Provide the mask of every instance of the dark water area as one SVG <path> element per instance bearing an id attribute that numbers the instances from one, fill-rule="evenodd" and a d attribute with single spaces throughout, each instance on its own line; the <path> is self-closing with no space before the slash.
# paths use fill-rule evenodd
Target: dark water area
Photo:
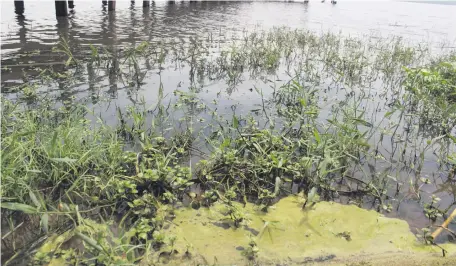
<path id="1" fill-rule="evenodd" d="M 67 40 L 72 51 L 77 56 L 90 50 L 90 45 L 113 50 L 139 45 L 143 41 L 158 44 L 176 42 L 191 43 L 195 38 L 206 40 L 209 52 L 217 54 L 226 46 L 236 41 L 249 32 L 283 26 L 295 29 L 306 29 L 320 33 L 331 32 L 353 37 L 368 38 L 372 41 L 398 36 L 411 45 L 429 45 L 438 53 L 454 49 L 456 41 L 456 5 L 421 2 L 417 3 L 388 1 L 339 1 L 337 5 L 315 1 L 305 4 L 299 1 L 289 2 L 277 2 L 209 1 L 199 2 L 177 1 L 171 4 L 165 1 L 153 1 L 150 7 L 142 8 L 142 1 L 117 1 L 116 10 L 110 12 L 98 1 L 75 1 L 76 8 L 66 17 L 55 18 L 54 1 L 25 1 L 25 13 L 21 16 L 15 14 L 13 1 L 1 1 L 1 67 L 9 67 L 10 71 L 2 71 L 2 93 L 6 98 L 15 99 L 17 95 L 7 89 L 25 82 L 24 72 L 34 67 L 54 66 L 55 71 L 63 67 L 66 58 L 51 51 L 62 37 Z M 71 84 L 60 83 L 38 89 L 42 93 L 53 95 L 58 103 L 68 101 L 94 107 L 105 120 L 113 122 L 116 118 L 116 107 L 123 108 L 143 100 L 148 105 L 156 105 L 159 86 L 163 85 L 165 95 L 171 95 L 174 89 L 191 87 L 192 83 L 188 68 L 169 64 L 157 75 L 157 69 L 144 67 L 148 70 L 139 91 L 132 92 L 127 85 L 105 73 L 92 73 L 89 68 L 86 75 L 78 81 Z M 272 91 L 265 80 L 254 80 L 246 79 L 234 88 L 219 81 L 204 80 L 199 83 L 201 96 L 208 104 L 215 99 L 220 99 L 219 108 L 230 112 L 233 105 L 237 105 L 237 113 L 247 113 L 260 106 L 261 100 L 256 93 L 250 90 L 253 86 L 264 87 L 264 95 L 270 95 Z M 418 202 L 402 202 L 402 208 L 390 215 L 407 220 L 412 228 L 422 228 L 428 223 Z M 428 153 L 422 175 L 431 176 L 438 175 L 436 158 Z M 273 79 L 279 84 L 285 82 L 289 76 L 284 73 L 267 77 Z M 341 98 L 345 91 L 333 91 L 329 99 Z M 441 195 L 443 203 L 451 203 L 452 195 Z M 438 188 L 430 185 L 422 188 L 431 194 Z M 410 174 L 404 171 L 401 175 L 406 185 Z M 386 169 L 389 165 L 377 165 L 376 172 Z M 331 112 L 329 107 L 322 110 L 323 117 Z M 109 104 L 101 102 L 100 98 L 109 98 Z M 210 114 L 201 114 L 201 118 L 210 119 Z M 390 148 L 384 148 L 385 153 Z"/>

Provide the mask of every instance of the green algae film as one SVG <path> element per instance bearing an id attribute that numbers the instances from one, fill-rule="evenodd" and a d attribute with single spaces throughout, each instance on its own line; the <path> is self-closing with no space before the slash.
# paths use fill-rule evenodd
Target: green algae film
<path id="1" fill-rule="evenodd" d="M 426 261 L 426 265 L 440 265 L 441 249 L 433 246 L 427 246 L 417 241 L 416 237 L 410 232 L 408 224 L 402 220 L 387 218 L 376 212 L 361 209 L 353 205 L 343 205 L 332 202 L 321 202 L 306 210 L 302 211 L 302 200 L 297 197 L 288 197 L 281 200 L 266 213 L 262 213 L 258 208 L 250 204 L 245 207 L 246 219 L 241 227 L 236 229 L 224 215 L 225 207 L 217 203 L 213 208 L 196 210 L 185 208 L 176 211 L 176 218 L 167 230 L 167 234 L 177 236 L 177 242 L 175 246 L 180 255 L 173 255 L 175 260 L 167 261 L 168 264 L 181 264 L 177 262 L 183 258 L 182 254 L 188 249 L 193 256 L 192 262 L 185 260 L 181 261 L 182 265 L 194 264 L 243 265 L 251 263 L 241 254 L 253 238 L 258 243 L 259 251 L 256 261 L 261 264 L 275 264 L 324 263 L 341 262 L 339 258 L 344 258 L 348 261 L 353 260 L 353 255 L 366 256 L 383 262 L 396 256 L 409 261 L 421 257 Z M 448 252 L 447 257 L 442 259 L 442 263 L 455 263 L 453 256 L 455 249 L 454 245 L 448 244 L 443 246 Z M 265 223 L 268 223 L 267 229 L 263 230 Z M 385 257 L 381 254 L 390 254 Z M 432 263 L 428 260 L 433 257 Z"/>
<path id="2" fill-rule="evenodd" d="M 365 210 L 353 205 L 343 205 L 332 202 L 320 202 L 302 211 L 303 198 L 290 195 L 271 207 L 267 213 L 262 212 L 259 207 L 249 203 L 244 206 L 238 203 L 233 203 L 244 212 L 244 220 L 237 229 L 227 215 L 227 206 L 219 202 L 210 208 L 201 208 L 197 210 L 189 208 L 180 208 L 174 211 L 175 218 L 164 227 L 167 238 L 177 237 L 173 247 L 166 246 L 145 256 L 139 265 L 300 265 L 304 264 L 349 265 L 456 265 L 455 244 L 445 244 L 441 246 L 448 251 L 447 256 L 443 259 L 441 248 L 423 244 L 410 232 L 408 224 L 404 221 L 385 217 L 374 211 Z M 50 237 L 37 253 L 46 254 L 57 250 L 74 235 L 73 231 L 68 231 L 62 235 Z M 258 246 L 259 251 L 255 260 L 250 260 L 242 253 L 253 239 Z M 63 260 L 56 258 L 50 261 L 48 265 L 62 265 Z"/>

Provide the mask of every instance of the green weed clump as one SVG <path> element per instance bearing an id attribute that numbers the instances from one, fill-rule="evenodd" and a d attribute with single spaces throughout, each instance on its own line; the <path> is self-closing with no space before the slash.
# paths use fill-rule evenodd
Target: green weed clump
<path id="1" fill-rule="evenodd" d="M 184 134 L 166 141 L 161 137 L 142 137 L 142 146 L 138 152 L 127 151 L 127 141 L 119 135 L 123 130 L 110 127 L 100 121 L 93 123 L 86 119 L 87 109 L 83 107 L 74 107 L 70 109 L 57 109 L 46 108 L 42 105 L 39 109 L 27 110 L 2 98 L 3 109 L 2 120 L 2 191 L 2 221 L 13 233 L 12 238 L 4 242 L 4 248 L 9 252 L 13 252 L 24 244 L 19 233 L 15 233 L 17 224 L 22 224 L 30 217 L 38 217 L 27 222 L 31 228 L 41 228 L 31 238 L 62 230 L 68 226 L 81 229 L 83 225 L 119 216 L 125 216 L 124 221 L 129 227 L 135 229 L 136 234 L 127 239 L 135 238 L 139 242 L 156 240 L 158 228 L 163 222 L 157 222 L 160 203 L 171 203 L 182 198 L 185 190 L 192 184 L 190 180 L 191 174 L 189 167 L 182 166 L 182 160 L 186 154 L 185 149 L 190 138 Z M 93 226 L 94 233 L 84 236 L 76 232 L 72 235 L 83 239 L 86 244 L 96 248 L 85 250 L 90 254 L 95 254 L 100 261 L 105 255 L 110 264 L 118 260 L 113 257 L 118 252 L 108 252 L 98 240 L 104 238 L 98 235 L 93 239 L 93 235 L 105 230 Z M 39 252 L 37 256 L 49 257 Z M 12 258 L 17 257 L 22 253 L 18 252 Z M 145 229 L 139 230 L 146 225 Z"/>
<path id="2" fill-rule="evenodd" d="M 99 194 L 93 186 L 88 187 L 87 181 L 93 181 L 96 176 L 102 182 L 107 180 L 111 177 L 121 173 L 121 163 L 123 159 L 122 142 L 117 137 L 114 132 L 103 126 L 94 126 L 85 118 L 86 110 L 79 107 L 75 107 L 68 110 L 54 110 L 43 108 L 36 110 L 24 110 L 18 105 L 3 99 L 2 132 L 2 199 L 27 204 L 31 202 L 28 195 L 31 190 L 38 190 L 54 199 L 61 197 L 66 193 L 70 193 L 76 188 L 87 188 L 87 191 L 78 191 L 90 196 Z"/>
<path id="3" fill-rule="evenodd" d="M 437 99 L 442 98 L 452 103 L 456 102 L 456 56 L 448 57 L 448 60 L 440 60 L 430 65 L 426 68 L 416 68 L 412 69 L 406 68 L 406 74 L 407 72 L 405 87 L 420 98 L 432 97 Z"/>
<path id="4" fill-rule="evenodd" d="M 412 112 L 417 113 L 420 117 L 421 124 L 434 126 L 440 128 L 443 133 L 449 133 L 456 124 L 456 56 L 450 56 L 441 59 L 425 67 L 409 68 L 405 68 L 406 75 L 404 83 L 404 86 L 411 95 L 404 95 L 410 102 L 409 108 Z"/>
<path id="5" fill-rule="evenodd" d="M 278 196 L 290 194 L 292 185 L 297 185 L 298 190 L 308 192 L 312 188 L 317 188 L 326 199 L 333 199 L 344 193 L 337 185 L 346 177 L 359 183 L 359 188 L 355 193 L 381 198 L 381 194 L 365 182 L 357 180 L 351 176 L 351 167 L 358 165 L 365 160 L 371 147 L 368 143 L 368 130 L 363 130 L 359 126 L 370 126 L 363 118 L 363 112 L 356 111 L 356 107 L 344 108 L 342 118 L 336 115 L 325 124 L 320 124 L 315 120 L 318 110 L 314 96 L 296 80 L 280 88 L 277 95 L 286 94 L 287 98 L 282 96 L 277 103 L 278 108 L 274 116 L 286 121 L 281 131 L 276 128 L 270 117 L 270 128 L 260 128 L 257 121 L 252 117 L 242 118 L 234 115 L 230 125 L 214 134 L 210 142 L 213 148 L 210 158 L 199 161 L 196 174 L 204 189 L 210 191 L 214 190 L 229 191 L 232 198 L 245 201 L 251 199 L 263 205 L 265 210 Z M 241 125 L 240 120 L 245 120 L 245 125 Z"/>

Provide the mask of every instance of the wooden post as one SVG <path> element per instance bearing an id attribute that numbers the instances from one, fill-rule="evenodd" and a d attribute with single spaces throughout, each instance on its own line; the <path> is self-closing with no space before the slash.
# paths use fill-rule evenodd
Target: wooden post
<path id="1" fill-rule="evenodd" d="M 150 5 L 150 1 L 148 0 L 144 0 L 143 3 L 143 7 L 149 7 Z"/>
<path id="2" fill-rule="evenodd" d="M 75 5 L 74 6 L 74 1 L 72 1 L 68 0 L 68 6 L 70 9 L 74 9 Z"/>
<path id="3" fill-rule="evenodd" d="M 55 4 L 56 14 L 57 17 L 63 16 L 67 16 L 68 15 L 68 11 L 67 2 L 66 0 L 62 1 L 63 0 L 55 0 Z"/>
<path id="4" fill-rule="evenodd" d="M 22 0 L 20 1 L 14 1 L 15 9 L 15 13 L 19 15 L 23 15 L 25 7 L 24 9 L 24 1 Z"/>
<path id="5" fill-rule="evenodd" d="M 115 0 L 109 0 L 108 3 L 108 11 L 113 11 L 115 10 L 116 2 Z"/>
<path id="6" fill-rule="evenodd" d="M 442 225 L 431 234 L 433 240 L 435 240 L 440 233 L 445 229 L 447 229 L 448 226 L 453 220 L 456 216 L 456 209 L 454 209 L 450 216 L 446 219 Z"/>

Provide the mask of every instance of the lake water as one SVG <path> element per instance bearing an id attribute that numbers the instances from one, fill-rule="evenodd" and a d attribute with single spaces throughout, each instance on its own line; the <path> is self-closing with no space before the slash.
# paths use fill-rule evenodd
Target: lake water
<path id="1" fill-rule="evenodd" d="M 25 12 L 23 16 L 15 15 L 13 1 L 1 1 L 1 66 L 11 66 L 13 71 L 2 71 L 2 93 L 7 87 L 23 83 L 23 68 L 36 66 L 61 65 L 65 59 L 56 56 L 51 50 L 61 38 L 68 39 L 73 54 L 77 55 L 79 51 L 88 50 L 90 45 L 108 48 L 137 45 L 143 41 L 156 42 L 165 42 L 173 40 L 187 41 L 195 37 L 216 39 L 217 44 L 231 43 L 233 38 L 247 31 L 283 26 L 320 32 L 330 31 L 352 36 L 374 36 L 381 38 L 400 36 L 404 38 L 406 43 L 425 43 L 440 51 L 456 48 L 456 31 L 455 27 L 456 1 L 443 1 L 444 4 L 389 1 L 341 1 L 335 5 L 314 0 L 305 5 L 302 1 L 289 2 L 233 1 L 207 1 L 199 2 L 177 1 L 172 4 L 165 1 L 155 1 L 147 8 L 142 8 L 142 1 L 117 1 L 115 12 L 108 12 L 101 1 L 75 1 L 76 8 L 67 17 L 56 18 L 54 1 L 25 1 Z M 162 80 L 165 88 L 174 87 L 179 84 L 187 73 L 167 73 L 168 79 Z M 116 86 L 116 98 L 122 107 L 130 103 L 120 86 Z M 85 88 L 73 88 L 61 97 L 78 96 L 84 97 Z M 149 85 L 158 83 L 156 79 L 149 77 L 146 81 Z M 60 84 L 54 91 L 63 90 L 64 85 Z M 244 95 L 240 95 L 237 100 L 245 100 Z"/>
<path id="2" fill-rule="evenodd" d="M 275 2 L 213 1 L 190 3 L 186 1 L 176 1 L 174 5 L 163 1 L 156 1 L 148 8 L 142 8 L 142 1 L 117 1 L 116 11 L 110 17 L 100 1 L 75 1 L 76 6 L 73 13 L 66 19 L 55 19 L 54 1 L 26 1 L 24 17 L 18 18 L 14 12 L 14 1 L 1 1 L 1 45 L 2 63 L 25 52 L 36 50 L 49 50 L 63 36 L 73 40 L 73 46 L 83 46 L 88 44 L 105 45 L 114 45 L 133 44 L 145 40 L 155 40 L 163 38 L 186 38 L 196 35 L 204 35 L 208 32 L 229 31 L 240 31 L 256 27 L 267 28 L 275 26 L 286 26 L 294 28 L 306 28 L 318 31 L 334 31 L 352 35 L 373 34 L 382 36 L 399 35 L 411 40 L 431 42 L 437 45 L 452 45 L 456 39 L 455 21 L 456 1 L 447 1 L 441 4 L 387 1 L 341 1 L 336 5 L 313 0 L 308 5 L 298 1 L 292 2 Z"/>
<path id="3" fill-rule="evenodd" d="M 387 1 L 341 1 L 335 5 L 314 0 L 305 5 L 302 1 L 280 2 L 209 1 L 199 2 L 177 1 L 173 4 L 163 1 L 155 1 L 147 8 L 142 8 L 142 1 L 117 1 L 115 12 L 108 12 L 101 1 L 75 1 L 75 9 L 66 17 L 56 18 L 54 1 L 25 1 L 25 12 L 23 16 L 15 15 L 13 1 L 1 1 L 1 66 L 13 66 L 12 71 L 2 71 L 2 92 L 9 86 L 22 83 L 24 67 L 62 64 L 65 59 L 56 57 L 51 51 L 61 37 L 67 39 L 74 54 L 82 50 L 88 50 L 90 45 L 109 48 L 137 45 L 143 41 L 156 42 L 164 42 L 172 40 L 188 40 L 193 37 L 208 38 L 215 38 L 219 44 L 230 43 L 233 37 L 257 29 L 268 29 L 279 26 L 325 32 L 329 31 L 352 36 L 375 36 L 379 38 L 386 38 L 392 36 L 402 36 L 406 43 L 426 43 L 440 51 L 456 48 L 456 30 L 455 25 L 456 1 L 442 1 L 446 4 Z M 78 94 L 78 90 L 73 90 L 70 95 Z M 122 97 L 115 96 L 122 102 Z"/>
<path id="4" fill-rule="evenodd" d="M 329 31 L 352 36 L 376 36 L 381 39 L 393 36 L 402 36 L 406 42 L 415 44 L 426 43 L 438 51 L 454 50 L 456 41 L 456 1 L 442 2 L 354 1 L 340 1 L 335 5 L 314 0 L 307 4 L 300 2 L 274 2 L 212 1 L 191 3 L 187 1 L 177 1 L 172 4 L 162 1 L 156 1 L 146 8 L 142 8 L 142 1 L 117 1 L 116 10 L 109 13 L 100 1 L 75 1 L 75 8 L 68 18 L 55 18 L 54 1 L 26 1 L 24 16 L 16 16 L 13 1 L 1 1 L 1 66 L 9 66 L 12 71 L 1 72 L 2 92 L 5 96 L 15 98 L 5 88 L 23 82 L 23 70 L 31 66 L 61 65 L 63 59 L 54 55 L 51 51 L 61 37 L 68 40 L 73 53 L 89 49 L 89 45 L 112 48 L 137 45 L 143 41 L 155 43 L 178 39 L 188 41 L 193 37 L 206 38 L 214 36 L 219 44 L 231 43 L 234 37 L 256 29 L 268 29 L 279 26 L 323 32 Z M 157 88 L 160 81 L 168 94 L 180 86 L 190 85 L 188 71 L 178 71 L 167 69 L 160 77 L 150 74 L 146 77 L 142 93 L 148 105 L 156 101 Z M 126 87 L 116 81 L 112 82 L 105 76 L 99 81 L 101 90 L 105 90 L 120 108 L 135 102 Z M 49 89 L 55 91 L 59 100 L 68 100 L 73 96 L 80 99 L 86 99 L 92 89 L 90 82 L 82 82 L 67 86 L 63 84 Z M 254 82 L 243 83 L 243 89 L 231 94 L 229 99 L 225 99 L 222 107 L 228 110 L 233 103 L 240 103 L 246 111 L 259 102 L 257 95 L 251 97 L 248 90 Z M 411 202 L 397 215 L 417 227 L 423 227 L 426 223 L 420 207 Z M 207 99 L 216 98 L 218 82 L 204 85 Z M 116 118 L 115 107 L 107 107 L 103 115 L 107 120 Z M 435 162 L 430 162 L 426 173 L 432 175 L 435 169 Z M 96 101 L 79 103 L 94 105 Z M 427 188 L 430 194 L 433 188 Z"/>

